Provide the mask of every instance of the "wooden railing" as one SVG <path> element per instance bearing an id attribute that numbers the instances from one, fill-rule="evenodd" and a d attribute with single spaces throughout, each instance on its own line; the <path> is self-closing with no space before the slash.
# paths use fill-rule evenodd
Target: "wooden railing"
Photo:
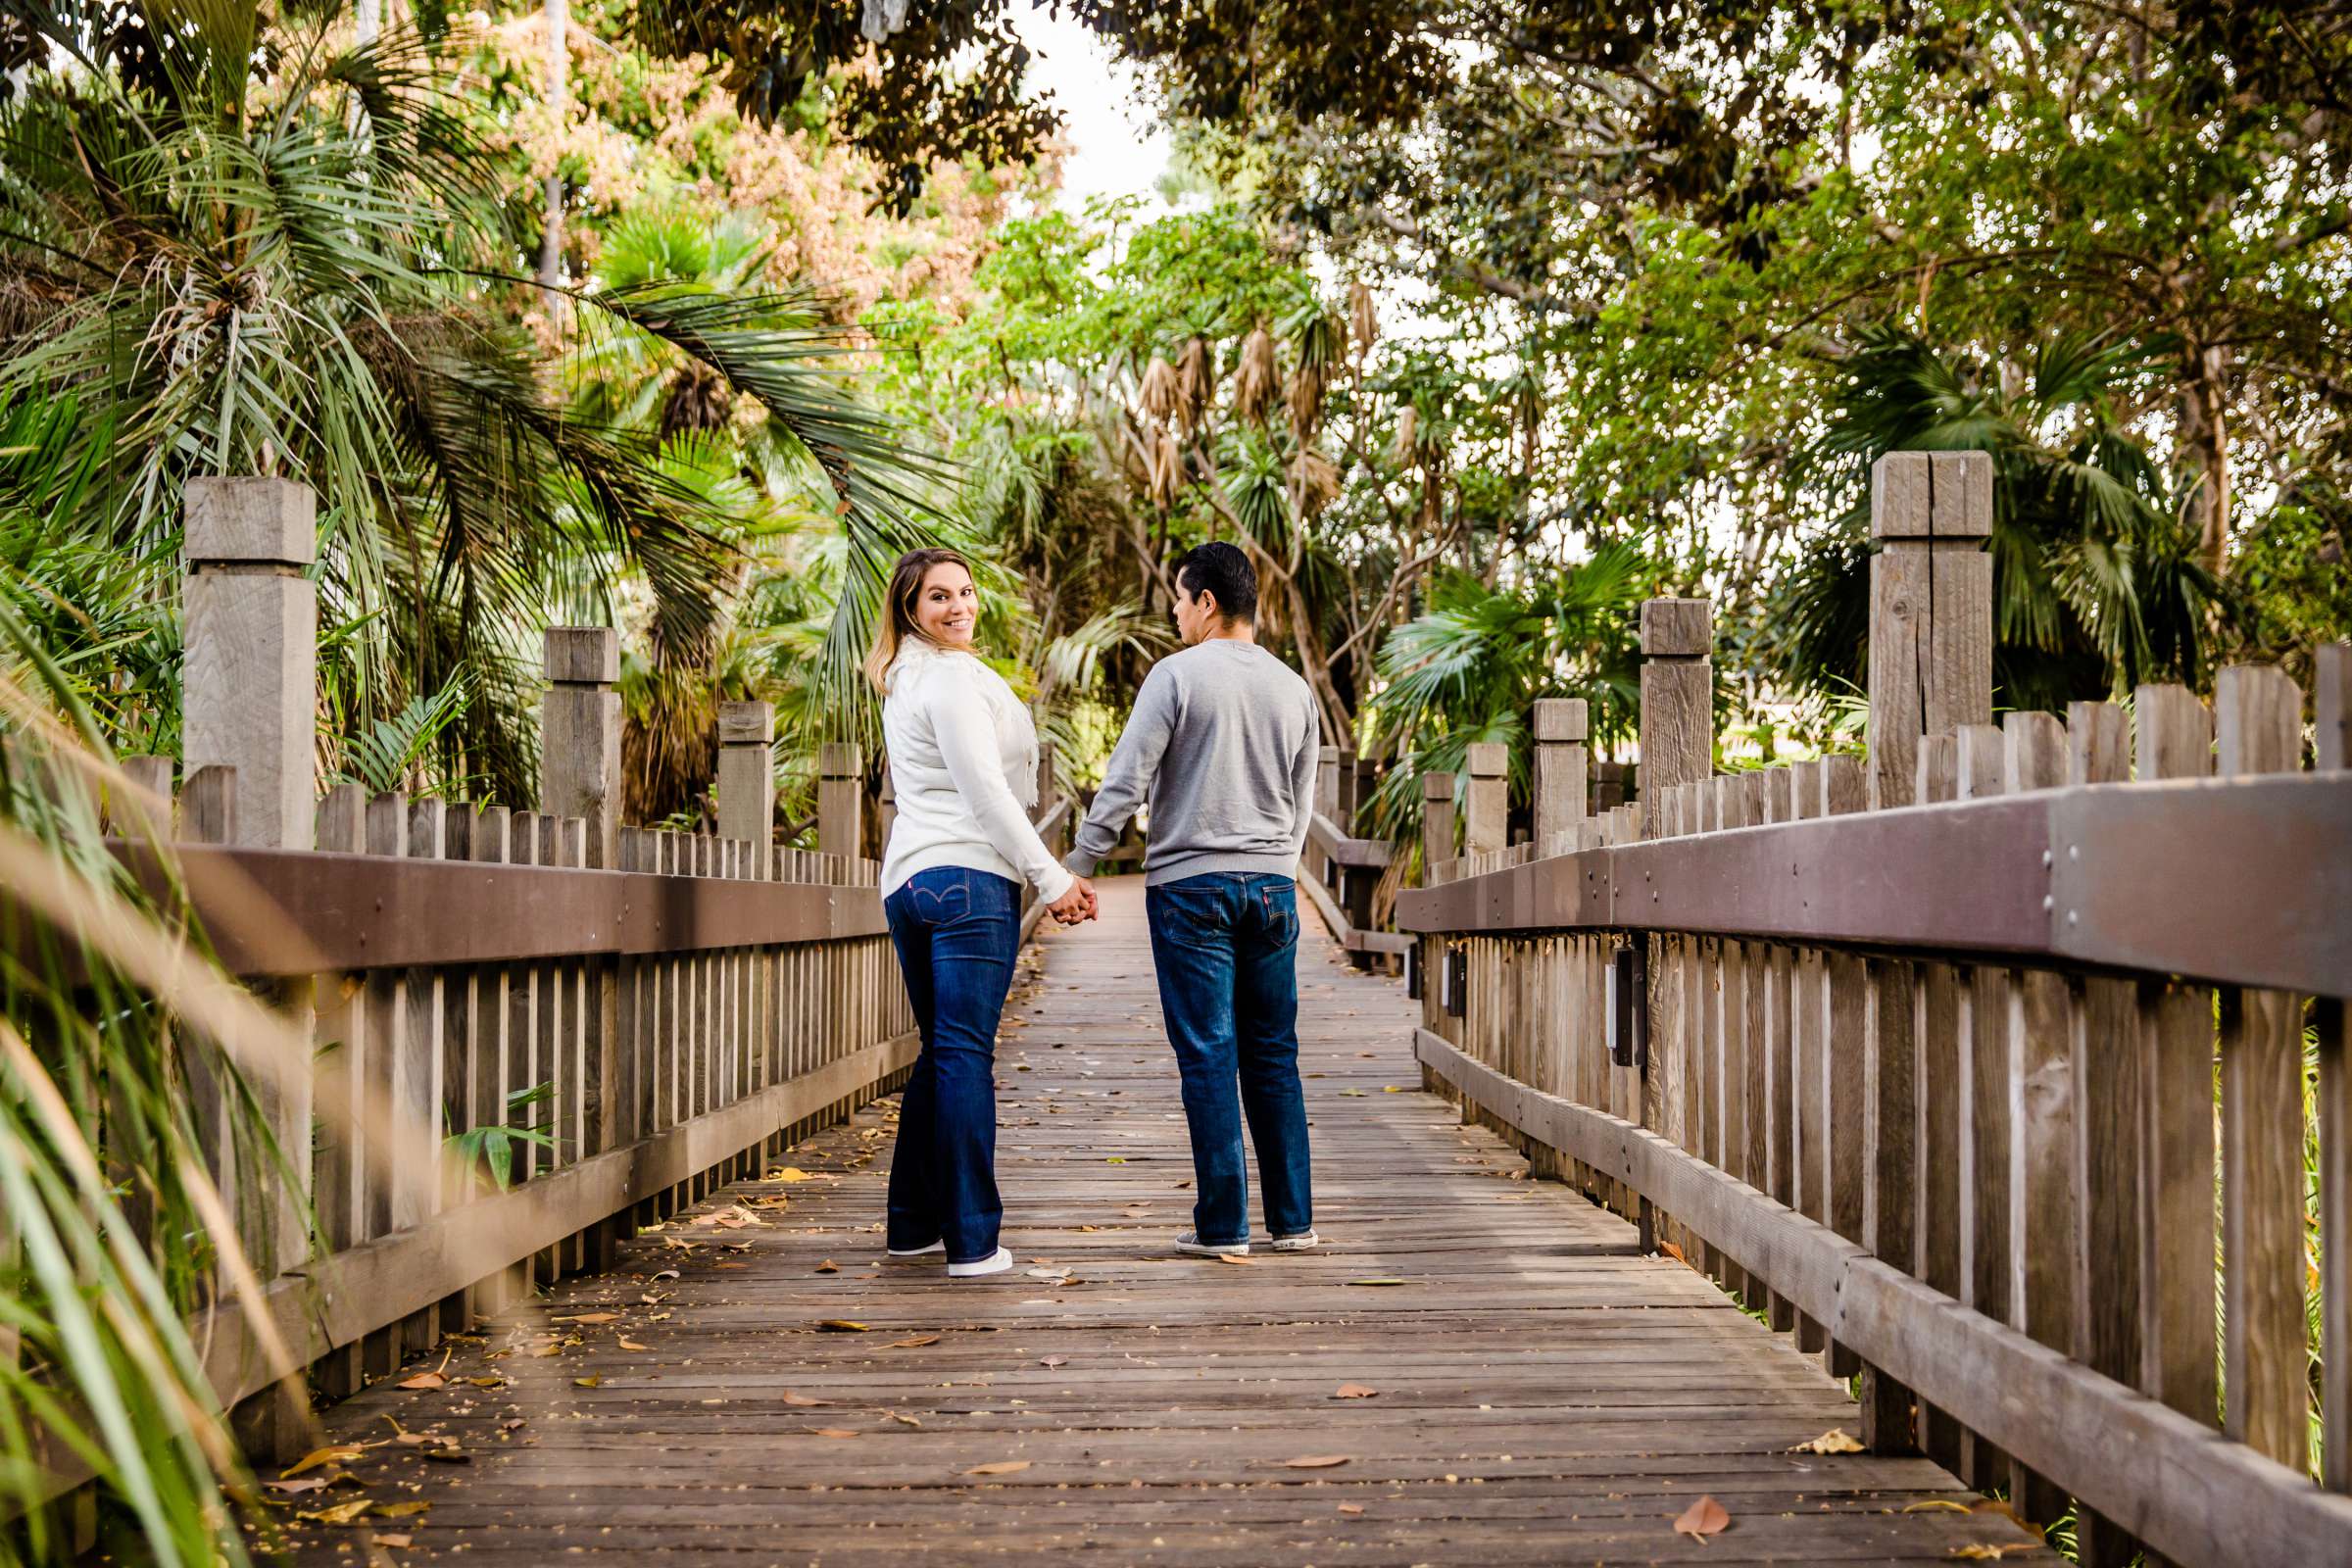
<path id="1" fill-rule="evenodd" d="M 618 641 L 610 628 L 549 631 L 539 810 L 420 799 L 341 784 L 313 799 L 315 625 L 309 493 L 279 480 L 192 483 L 186 625 L 186 779 L 166 759 L 129 758 L 111 847 L 174 920 L 199 928 L 220 965 L 261 992 L 298 1031 L 302 1061 L 254 1086 L 275 1156 L 239 1138 L 231 1052 L 195 1037 L 181 1042 L 200 1142 L 264 1289 L 212 1308 L 192 1327 L 210 1378 L 257 1458 L 292 1452 L 308 1429 L 299 1372 L 332 1398 L 561 1274 L 608 1266 L 616 1242 L 898 1085 L 920 1047 L 863 843 L 862 768 L 853 748 L 825 746 L 819 768 L 819 853 L 773 846 L 772 710 L 758 703 L 720 704 L 716 835 L 619 826 Z M 1070 818 L 1042 768 L 1040 829 L 1058 845 Z M 61 1489 L 87 1473 L 64 1453 L 54 1468 Z"/>
<path id="2" fill-rule="evenodd" d="M 1298 882 L 1331 933 L 1350 955 L 1356 966 L 1365 967 L 1374 959 L 1401 958 L 1411 948 L 1411 939 L 1401 933 L 1380 929 L 1374 917 L 1374 895 L 1392 860 L 1391 847 L 1384 841 L 1347 837 L 1327 813 L 1319 808 L 1310 821 L 1308 840 L 1302 855 Z"/>
<path id="3" fill-rule="evenodd" d="M 1887 510 L 1972 500 L 1947 456 L 1906 455 L 1882 466 L 1874 637 L 1907 651 L 1873 658 L 1872 755 L 1709 777 L 1703 602 L 1644 606 L 1642 802 L 1506 850 L 1474 756 L 1467 855 L 1399 900 L 1424 1010 L 1419 1050 L 1427 1076 L 1848 1374 L 1860 1373 L 1862 1441 L 1883 1451 L 1922 1448 L 2038 1523 L 2075 1509 L 2082 1562 L 2124 1563 L 2144 1546 L 2181 1564 L 2352 1562 L 2352 1084 L 2344 1065 L 2343 1006 L 2352 986 L 2352 647 L 2317 653 L 2316 772 L 2303 772 L 2304 694 L 2275 667 L 2223 670 L 2212 711 L 2184 688 L 2143 685 L 2130 705 L 1989 716 L 1989 600 L 1972 590 L 1983 510 L 1908 534 Z M 1928 464 L 1947 465 L 1943 497 L 1917 497 Z M 1541 799 L 1565 760 L 1538 751 Z M 1914 598 L 1899 583 L 1925 572 L 1940 591 Z"/>

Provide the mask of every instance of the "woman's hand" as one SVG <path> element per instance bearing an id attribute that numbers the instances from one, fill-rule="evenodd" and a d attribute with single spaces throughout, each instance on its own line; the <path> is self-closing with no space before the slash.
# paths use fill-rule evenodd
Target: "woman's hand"
<path id="1" fill-rule="evenodd" d="M 1072 926 L 1099 917 L 1099 902 L 1090 880 L 1078 876 L 1061 898 L 1048 905 L 1048 911 L 1063 926 Z"/>

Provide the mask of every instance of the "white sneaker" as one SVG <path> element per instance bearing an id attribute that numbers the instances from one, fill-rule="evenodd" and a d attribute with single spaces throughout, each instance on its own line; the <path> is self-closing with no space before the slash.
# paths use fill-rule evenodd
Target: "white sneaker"
<path id="1" fill-rule="evenodd" d="M 1311 1229 L 1307 1232 L 1293 1236 L 1273 1238 L 1269 1244 L 1272 1250 L 1279 1252 L 1301 1251 L 1319 1247 L 1319 1236 Z"/>
<path id="2" fill-rule="evenodd" d="M 1205 1244 L 1198 1240 L 1197 1232 L 1188 1230 L 1175 1237 L 1173 1247 L 1180 1252 L 1197 1255 L 1247 1255 L 1250 1250 L 1248 1241 L 1226 1244 Z"/>
<path id="3" fill-rule="evenodd" d="M 911 1258 L 945 1251 L 945 1243 L 943 1239 L 924 1247 L 906 1250 L 887 1249 L 888 1255 L 895 1258 Z"/>
<path id="4" fill-rule="evenodd" d="M 1014 1258 L 1010 1250 L 1001 1246 L 993 1255 L 982 1259 L 965 1262 L 949 1262 L 947 1271 L 951 1277 L 963 1278 L 991 1275 L 1008 1270 L 1013 1266 Z"/>

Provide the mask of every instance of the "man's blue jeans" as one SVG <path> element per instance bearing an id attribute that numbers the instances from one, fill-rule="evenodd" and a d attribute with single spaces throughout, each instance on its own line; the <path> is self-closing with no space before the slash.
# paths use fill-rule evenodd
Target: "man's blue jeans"
<path id="1" fill-rule="evenodd" d="M 887 1246 L 910 1251 L 944 1239 L 949 1262 L 991 1258 L 998 1248 L 1002 1206 L 993 1168 L 996 1134 L 993 1050 L 1018 949 L 1019 889 L 1013 882 L 989 872 L 945 866 L 919 872 L 888 897 L 884 907 L 919 1029 L 922 1048 L 903 1093 L 888 1188 Z"/>
<path id="2" fill-rule="evenodd" d="M 1218 1245 L 1248 1241 L 1250 1233 L 1242 1126 L 1245 1115 L 1257 1159 L 1265 1222 L 1275 1239 L 1304 1234 L 1313 1227 L 1306 1112 L 1298 1068 L 1296 949 L 1298 931 L 1295 882 L 1287 876 L 1250 873 L 1207 873 L 1148 889 L 1147 907 L 1164 1021 L 1177 1057 L 1196 1168 L 1195 1232 L 1200 1243 Z"/>

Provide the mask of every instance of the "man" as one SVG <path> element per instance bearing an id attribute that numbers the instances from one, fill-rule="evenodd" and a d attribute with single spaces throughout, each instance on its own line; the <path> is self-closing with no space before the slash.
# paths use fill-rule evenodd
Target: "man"
<path id="1" fill-rule="evenodd" d="M 1065 865 L 1087 877 L 1148 796 L 1147 906 L 1165 1026 L 1177 1055 L 1196 1166 L 1195 1226 L 1174 1243 L 1181 1252 L 1241 1255 L 1250 1249 L 1242 1119 L 1257 1155 L 1265 1221 L 1275 1251 L 1314 1248 L 1306 1121 L 1297 1059 L 1297 865 L 1309 829 L 1320 739 L 1317 706 L 1305 682 L 1255 641 L 1256 573 L 1240 548 L 1218 541 L 1194 548 L 1178 563 L 1175 617 L 1186 648 L 1152 668 Z"/>

